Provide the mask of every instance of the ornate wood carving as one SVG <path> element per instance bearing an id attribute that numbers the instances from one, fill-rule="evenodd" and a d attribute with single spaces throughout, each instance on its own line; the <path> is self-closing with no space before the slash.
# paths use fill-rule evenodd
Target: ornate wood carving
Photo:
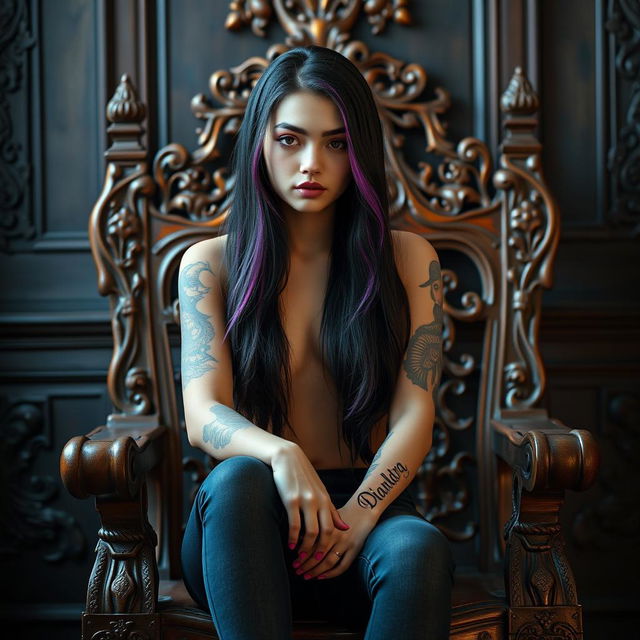
<path id="1" fill-rule="evenodd" d="M 34 474 L 34 465 L 40 449 L 51 448 L 50 438 L 44 433 L 46 407 L 43 402 L 23 401 L 9 404 L 3 399 L 0 414 L 0 450 L 4 481 L 2 491 L 4 495 L 0 503 L 3 507 L 0 513 L 0 555 L 16 555 L 27 549 L 37 548 L 46 562 L 56 562 L 79 557 L 86 549 L 86 538 L 75 518 L 62 510 L 50 507 L 58 495 L 59 485 L 52 477 Z"/>
<path id="2" fill-rule="evenodd" d="M 116 619 L 103 615 L 83 615 L 82 636 L 84 640 L 154 640 L 161 637 L 157 615 L 140 614 L 123 616 Z"/>
<path id="3" fill-rule="evenodd" d="M 551 491 L 531 493 L 524 491 L 516 476 L 514 484 L 512 517 L 505 529 L 507 570 L 507 585 L 509 605 L 509 637 L 514 639 L 582 639 L 582 625 L 581 608 L 578 604 L 574 578 L 566 556 L 559 518 L 559 511 L 563 501 L 563 491 Z"/>
<path id="4" fill-rule="evenodd" d="M 289 35 L 286 41 L 289 46 L 302 46 L 316 42 L 325 46 L 333 47 L 349 37 L 349 33 L 362 9 L 362 0 L 354 0 L 326 2 L 296 0 L 267 2 L 252 2 L 245 0 L 234 0 L 229 3 L 229 13 L 225 25 L 227 29 L 237 31 L 249 24 L 256 36 L 266 37 L 265 30 L 275 12 L 281 24 Z M 378 35 L 383 31 L 389 20 L 406 25 L 412 24 L 408 0 L 369 0 L 364 2 L 364 11 L 371 26 L 372 33 Z"/>
<path id="5" fill-rule="evenodd" d="M 98 285 L 101 295 L 110 297 L 114 349 L 107 380 L 111 400 L 119 414 L 146 415 L 154 413 L 155 405 L 149 353 L 148 319 L 147 230 L 146 208 L 148 197 L 154 192 L 154 185 L 147 171 L 146 152 L 139 142 L 143 131 L 140 123 L 145 117 L 145 105 L 139 102 L 129 79 L 125 74 L 107 108 L 107 118 L 112 123 L 107 130 L 112 139 L 112 145 L 106 154 L 109 164 L 103 191 L 91 214 L 90 227 L 91 248 L 98 273 Z"/>
<path id="6" fill-rule="evenodd" d="M 96 505 L 101 517 L 102 526 L 98 533 L 99 540 L 96 549 L 96 557 L 87 592 L 86 613 L 155 613 L 157 603 L 158 579 L 154 548 L 157 542 L 156 536 L 147 519 L 146 491 L 141 491 L 138 496 L 126 502 L 121 497 L 111 498 L 97 498 Z"/>
<path id="7" fill-rule="evenodd" d="M 640 138 L 640 58 L 638 51 L 640 44 L 640 11 L 636 3 L 623 0 L 608 0 L 608 19 L 605 26 L 606 30 L 615 36 L 616 44 L 615 51 L 611 51 L 612 62 L 619 77 L 619 82 L 628 84 L 627 102 L 623 107 L 626 111 L 623 124 L 616 130 L 617 138 L 611 141 L 608 157 L 608 169 L 611 175 L 611 184 L 612 200 L 609 214 L 613 224 L 631 224 L 634 237 L 640 233 L 640 146 L 638 142 Z M 610 80 L 611 89 L 616 98 L 623 93 L 617 90 L 618 79 L 613 77 Z"/>
<path id="8" fill-rule="evenodd" d="M 544 184 L 541 163 L 541 145 L 533 135 L 538 123 L 536 115 L 539 103 L 538 99 L 522 70 L 517 68 L 508 88 L 502 97 L 501 107 L 506 116 L 504 124 L 506 137 L 502 144 L 501 167 L 494 176 L 494 185 L 503 192 L 505 255 L 503 259 L 504 286 L 508 294 L 503 301 L 508 334 L 503 369 L 502 399 L 500 406 L 510 409 L 528 409 L 538 405 L 545 388 L 545 373 L 539 350 L 538 339 L 540 299 L 543 287 L 550 288 L 552 280 L 551 270 L 559 238 L 559 218 L 555 204 Z"/>
<path id="9" fill-rule="evenodd" d="M 0 249 L 7 250 L 11 248 L 11 243 L 20 238 L 32 239 L 35 233 L 30 207 L 26 205 L 27 191 L 30 185 L 30 168 L 26 145 L 22 145 L 16 140 L 9 94 L 20 94 L 26 109 L 28 86 L 25 86 L 23 69 L 25 64 L 26 52 L 37 43 L 30 31 L 29 8 L 26 0 L 3 0 L 0 7 L 0 185 Z"/>

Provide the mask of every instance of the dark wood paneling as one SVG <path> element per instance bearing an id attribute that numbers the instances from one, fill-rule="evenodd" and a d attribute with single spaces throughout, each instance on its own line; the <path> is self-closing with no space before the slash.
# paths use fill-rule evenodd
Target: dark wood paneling
<path id="1" fill-rule="evenodd" d="M 42 140 L 33 142 L 41 147 L 43 188 L 39 209 L 42 215 L 38 227 L 43 239 L 54 238 L 63 243 L 65 237 L 86 237 L 86 216 L 92 205 L 102 180 L 99 163 L 101 153 L 98 122 L 102 114 L 97 102 L 96 80 L 97 54 L 95 45 L 96 13 L 97 4 L 86 0 L 66 0 L 64 12 L 58 3 L 40 2 L 40 40 L 42 101 L 34 115 L 42 120 Z"/>
<path id="2" fill-rule="evenodd" d="M 544 148 L 544 166 L 549 185 L 561 205 L 563 227 L 598 225 L 599 213 L 596 208 L 597 172 L 601 169 L 596 160 L 594 143 L 595 121 L 595 29 L 603 27 L 594 23 L 594 0 L 542 0 L 541 34 L 542 85 L 540 89 L 542 105 L 541 131 Z"/>

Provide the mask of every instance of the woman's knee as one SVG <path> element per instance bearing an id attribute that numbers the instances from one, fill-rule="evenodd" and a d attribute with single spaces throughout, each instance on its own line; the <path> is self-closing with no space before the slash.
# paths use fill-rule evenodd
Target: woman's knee
<path id="1" fill-rule="evenodd" d="M 388 575 L 397 574 L 400 580 L 406 579 L 409 574 L 420 576 L 429 576 L 434 578 L 434 583 L 438 583 L 448 578 L 452 581 L 454 568 L 452 552 L 450 544 L 442 532 L 430 523 L 413 517 L 391 519 L 383 524 L 388 524 L 384 537 L 387 545 L 387 558 L 386 562 Z"/>
<path id="2" fill-rule="evenodd" d="M 268 465 L 256 458 L 248 456 L 236 456 L 226 459 L 217 464 L 204 481 L 198 494 L 198 499 L 201 506 L 213 501 L 214 504 L 231 503 L 238 505 L 245 504 L 254 504 L 265 499 L 270 499 L 273 491 L 273 478 L 271 470 Z"/>

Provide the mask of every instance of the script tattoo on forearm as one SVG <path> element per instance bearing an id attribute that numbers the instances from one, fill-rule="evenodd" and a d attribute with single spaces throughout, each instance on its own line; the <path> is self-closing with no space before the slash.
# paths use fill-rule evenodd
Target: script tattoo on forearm
<path id="1" fill-rule="evenodd" d="M 209 316 L 197 309 L 197 303 L 210 292 L 211 287 L 204 285 L 200 278 L 204 272 L 213 273 L 208 262 L 200 261 L 187 265 L 181 272 L 179 278 L 179 287 L 181 292 L 180 303 L 180 320 L 182 336 L 181 355 L 182 363 L 181 367 L 183 384 L 185 388 L 190 381 L 203 375 L 214 368 L 214 363 L 219 362 L 210 352 L 212 341 L 215 335 L 215 331 Z"/>
<path id="2" fill-rule="evenodd" d="M 229 444 L 234 433 L 238 430 L 252 426 L 252 423 L 234 410 L 224 405 L 216 404 L 209 408 L 214 417 L 213 421 L 203 426 L 203 441 L 206 443 L 211 443 L 215 449 L 223 449 Z"/>
<path id="3" fill-rule="evenodd" d="M 442 327 L 443 323 L 441 271 L 438 262 L 434 260 L 430 263 L 428 280 L 420 285 L 421 288 L 429 288 L 431 298 L 433 302 L 433 321 L 428 324 L 419 326 L 409 340 L 406 357 L 403 366 L 408 377 L 413 383 L 427 391 L 434 391 L 439 382 L 442 368 Z"/>
<path id="4" fill-rule="evenodd" d="M 396 484 L 403 478 L 409 477 L 409 470 L 403 463 L 399 462 L 394 466 L 386 469 L 388 470 L 380 474 L 381 482 L 376 488 L 368 487 L 368 490 L 362 491 L 357 495 L 357 502 L 360 507 L 373 510 L 378 503 L 385 498 Z"/>
<path id="5" fill-rule="evenodd" d="M 381 455 L 384 447 L 387 442 L 390 438 L 394 432 L 389 432 L 387 436 L 383 442 L 378 449 L 363 479 L 368 478 L 378 466 L 379 464 L 378 462 Z"/>

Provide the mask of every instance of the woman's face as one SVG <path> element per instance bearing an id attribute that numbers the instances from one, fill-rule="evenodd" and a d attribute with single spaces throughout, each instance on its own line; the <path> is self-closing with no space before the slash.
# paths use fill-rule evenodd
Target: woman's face
<path id="1" fill-rule="evenodd" d="M 351 179 L 351 173 L 344 127 L 338 108 L 330 99 L 308 91 L 298 91 L 285 97 L 271 115 L 264 141 L 264 155 L 269 178 L 276 193 L 282 201 L 286 210 L 297 212 L 332 213 L 337 199 L 346 189 Z M 300 186 L 306 182 L 316 183 L 307 189 Z"/>

